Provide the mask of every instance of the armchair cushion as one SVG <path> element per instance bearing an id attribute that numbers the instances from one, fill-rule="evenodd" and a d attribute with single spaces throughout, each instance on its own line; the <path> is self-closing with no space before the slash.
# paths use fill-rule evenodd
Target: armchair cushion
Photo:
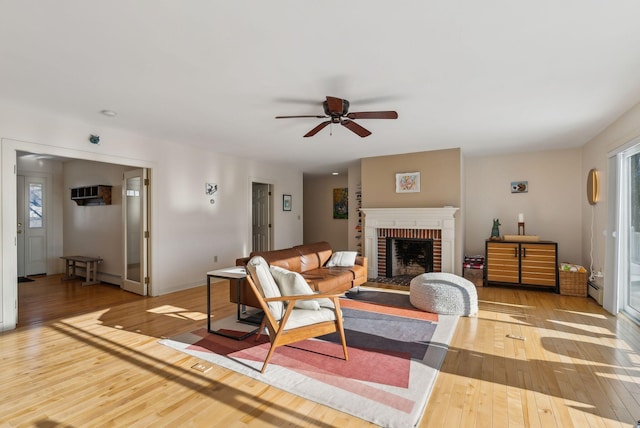
<path id="1" fill-rule="evenodd" d="M 271 265 L 270 270 L 279 289 L 282 296 L 315 295 L 316 293 L 307 282 L 303 275 L 297 272 L 289 271 L 278 266 Z M 333 309 L 335 306 L 331 299 L 319 297 L 315 299 L 295 300 L 294 307 L 299 309 L 316 310 L 323 308 Z"/>
<path id="2" fill-rule="evenodd" d="M 314 292 L 302 276 L 297 272 L 290 271 L 275 265 L 270 267 L 271 273 L 280 291 L 282 296 L 303 295 L 312 295 Z M 319 302 L 315 300 L 296 300 L 294 304 L 296 308 L 312 310 L 319 310 L 320 308 Z"/>
<path id="3" fill-rule="evenodd" d="M 317 311 L 300 309 L 293 309 L 289 318 L 284 326 L 284 331 L 304 326 L 311 325 L 327 321 L 334 321 L 336 318 L 336 314 L 335 309 L 323 308 Z"/>
<path id="4" fill-rule="evenodd" d="M 247 264 L 247 269 L 252 276 L 260 283 L 265 298 L 280 297 L 281 293 L 272 275 L 268 264 L 264 258 L 258 256 L 252 258 Z M 278 321 L 284 316 L 284 303 L 281 301 L 270 301 L 268 304 L 269 310 L 275 319 Z"/>

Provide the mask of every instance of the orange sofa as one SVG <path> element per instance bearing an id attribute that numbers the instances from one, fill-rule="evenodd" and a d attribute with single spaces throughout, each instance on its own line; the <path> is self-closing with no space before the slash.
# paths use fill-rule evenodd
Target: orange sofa
<path id="1" fill-rule="evenodd" d="M 354 266 L 344 267 L 327 267 L 326 265 L 333 253 L 329 243 L 324 241 L 305 245 L 300 245 L 285 249 L 260 252 L 252 252 L 249 257 L 240 258 L 236 260 L 236 266 L 245 266 L 250 259 L 255 256 L 262 256 L 269 264 L 300 273 L 310 285 L 313 290 L 322 293 L 341 291 L 345 291 L 365 283 L 367 279 L 367 258 L 357 255 Z M 240 300 L 242 304 L 253 307 L 261 307 L 246 280 L 241 283 Z M 233 280 L 229 287 L 230 301 L 237 304 L 237 285 Z"/>

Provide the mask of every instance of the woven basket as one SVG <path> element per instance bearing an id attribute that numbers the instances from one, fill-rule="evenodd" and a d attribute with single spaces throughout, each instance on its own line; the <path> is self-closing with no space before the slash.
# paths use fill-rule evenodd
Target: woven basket
<path id="1" fill-rule="evenodd" d="M 585 297 L 588 295 L 587 284 L 587 272 L 577 272 L 565 271 L 559 270 L 560 295 L 578 296 Z"/>

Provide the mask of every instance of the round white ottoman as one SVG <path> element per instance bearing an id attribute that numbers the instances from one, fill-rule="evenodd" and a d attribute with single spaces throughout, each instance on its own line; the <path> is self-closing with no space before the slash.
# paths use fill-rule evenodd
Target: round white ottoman
<path id="1" fill-rule="evenodd" d="M 432 272 L 419 275 L 411 280 L 410 285 L 410 303 L 415 307 L 430 312 L 441 314 L 451 314 L 467 316 L 478 314 L 478 305 L 477 292 L 473 283 L 459 276 L 449 273 Z"/>

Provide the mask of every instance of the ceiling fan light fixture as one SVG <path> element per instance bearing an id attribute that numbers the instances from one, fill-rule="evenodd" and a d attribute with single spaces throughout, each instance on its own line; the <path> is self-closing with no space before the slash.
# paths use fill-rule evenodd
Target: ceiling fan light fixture
<path id="1" fill-rule="evenodd" d="M 363 138 L 370 135 L 372 133 L 352 120 L 355 119 L 398 119 L 398 114 L 394 111 L 382 111 L 358 112 L 348 113 L 350 102 L 347 100 L 335 97 L 327 96 L 325 101 L 322 103 L 325 116 L 302 115 L 292 116 L 276 116 L 276 119 L 293 118 L 303 118 L 314 117 L 324 119 L 329 119 L 322 122 L 304 135 L 304 137 L 312 137 L 328 125 L 338 123 Z M 330 135 L 332 135 L 332 126 L 330 126 Z"/>

